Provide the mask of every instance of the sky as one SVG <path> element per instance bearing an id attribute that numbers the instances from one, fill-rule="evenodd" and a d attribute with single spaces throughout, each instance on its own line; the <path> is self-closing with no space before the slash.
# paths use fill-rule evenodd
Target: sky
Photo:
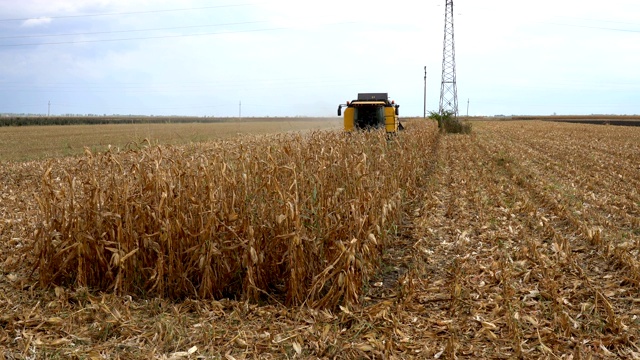
<path id="1" fill-rule="evenodd" d="M 442 68 L 445 0 L 348 1 L 230 0 L 0 0 L 0 113 L 177 115 L 229 117 L 288 116 L 336 116 L 337 105 L 356 98 L 358 92 L 385 92 L 400 105 L 400 116 L 423 116 L 424 106 L 424 67 L 427 66 L 426 110 L 438 111 Z M 640 114 L 640 4 L 637 0 L 573 1 L 454 0 L 454 27 L 459 114 L 463 115 Z"/>

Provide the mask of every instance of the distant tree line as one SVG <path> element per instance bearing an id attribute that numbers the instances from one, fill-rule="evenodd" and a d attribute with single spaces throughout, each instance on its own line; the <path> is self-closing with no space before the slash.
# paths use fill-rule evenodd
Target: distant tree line
<path id="1" fill-rule="evenodd" d="M 591 119 L 596 120 L 608 119 L 615 120 L 640 120 L 640 115 L 623 115 L 601 114 L 593 114 L 589 115 L 547 115 L 549 116 L 541 115 L 514 115 L 509 118 L 512 120 L 587 120 Z"/>
<path id="2" fill-rule="evenodd" d="M 170 116 L 146 117 L 106 116 L 66 116 L 44 117 L 14 116 L 0 117 L 0 127 L 7 126 L 35 126 L 58 125 L 86 125 L 109 124 L 152 124 L 175 123 L 210 123 L 264 121 L 281 121 L 285 118 L 245 118 L 241 120 L 237 118 L 207 117 L 192 117 Z M 286 119 L 290 121 L 301 120 L 311 120 L 316 118 L 295 117 Z"/>

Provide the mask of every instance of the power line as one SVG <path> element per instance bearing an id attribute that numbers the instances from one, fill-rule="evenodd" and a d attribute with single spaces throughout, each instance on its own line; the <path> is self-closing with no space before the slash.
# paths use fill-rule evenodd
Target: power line
<path id="1" fill-rule="evenodd" d="M 0 44 L 0 47 L 14 47 L 29 46 L 52 45 L 73 44 L 88 43 L 111 42 L 141 40 L 159 39 L 201 36 L 220 35 L 240 33 L 259 32 L 281 30 L 288 29 L 284 27 L 280 27 L 276 28 L 270 28 L 247 30 L 202 33 L 192 34 L 165 35 L 161 36 L 136 37 L 130 38 L 107 39 L 91 40 L 64 41 L 56 42 L 34 43 L 4 44 Z"/>
<path id="2" fill-rule="evenodd" d="M 9 83 L 0 83 L 0 93 L 7 92 L 16 93 L 20 92 L 39 93 L 47 93 L 51 92 L 62 93 L 74 93 L 81 92 L 85 94 L 94 93 L 105 93 L 116 89 L 122 92 L 141 94 L 174 93 L 182 93 L 193 92 L 202 93 L 210 90 L 241 89 L 246 88 L 247 84 L 251 84 L 256 89 L 291 89 L 314 88 L 359 85 L 364 83 L 362 79 L 356 78 L 346 80 L 342 78 L 283 78 L 279 79 L 250 79 L 238 81 L 218 81 L 191 83 L 118 83 L 105 85 L 86 83 L 46 83 L 35 86 L 25 86 L 19 82 Z"/>
<path id="3" fill-rule="evenodd" d="M 111 34 L 118 33 L 142 32 L 151 31 L 174 30 L 180 29 L 197 28 L 211 27 L 226 26 L 245 25 L 252 24 L 265 23 L 268 21 L 250 21 L 248 22 L 243 22 L 227 23 L 203 25 L 196 25 L 173 27 L 154 28 L 146 29 L 120 30 L 95 32 L 75 33 L 44 34 L 38 35 L 29 35 L 7 36 L 0 36 L 0 39 L 10 39 L 27 38 L 50 37 L 66 36 L 87 35 Z"/>
<path id="4" fill-rule="evenodd" d="M 640 30 L 621 29 L 619 28 L 600 27 L 594 26 L 581 25 L 569 24 L 558 23 L 548 22 L 541 22 L 541 23 L 560 26 L 576 27 L 580 28 L 584 28 L 602 30 L 614 31 L 623 32 L 640 33 Z"/>
<path id="5" fill-rule="evenodd" d="M 633 25 L 637 25 L 637 23 L 609 20 L 598 19 L 588 18 L 575 17 L 565 16 L 555 16 L 553 17 L 560 18 L 569 19 L 586 21 L 591 22 L 600 22 L 611 23 L 620 24 Z"/>
<path id="6" fill-rule="evenodd" d="M 112 16 L 124 15 L 143 14 L 159 13 L 168 12 L 174 12 L 189 11 L 211 9 L 233 7 L 238 7 L 255 5 L 260 3 L 242 3 L 244 4 L 223 5 L 200 7 L 156 10 L 138 11 L 127 12 L 105 13 L 74 15 L 50 16 L 44 16 L 24 18 L 14 18 L 0 19 L 0 22 L 17 21 L 23 21 L 40 18 L 57 19 L 76 18 L 89 17 Z"/>
<path id="7" fill-rule="evenodd" d="M 245 30 L 228 31 L 187 34 L 166 35 L 158 36 L 135 37 L 129 38 L 106 39 L 66 41 L 35 43 L 2 44 L 0 44 L 0 47 L 16 47 L 29 46 L 52 45 L 74 44 L 87 43 L 113 42 L 126 41 L 139 40 L 162 39 L 171 38 L 190 37 L 201 36 L 220 35 L 240 33 L 260 32 L 293 29 L 290 27 L 276 27 L 272 28 L 268 28 Z M 352 21 L 348 21 L 344 22 L 341 22 L 329 24 L 324 25 L 338 25 L 355 23 Z"/>

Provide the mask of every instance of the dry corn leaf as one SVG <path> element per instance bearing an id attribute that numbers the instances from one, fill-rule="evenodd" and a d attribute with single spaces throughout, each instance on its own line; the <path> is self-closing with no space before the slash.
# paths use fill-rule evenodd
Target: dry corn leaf
<path id="1" fill-rule="evenodd" d="M 88 355 L 90 360 L 102 360 L 105 358 L 97 351 L 90 351 Z"/>
<path id="2" fill-rule="evenodd" d="M 64 321 L 62 318 L 58 317 L 50 317 L 52 318 L 48 318 L 46 322 L 49 324 L 54 325 L 59 325 L 65 322 Z"/>
<path id="3" fill-rule="evenodd" d="M 302 352 L 302 348 L 300 344 L 295 341 L 293 341 L 292 344 L 294 350 L 299 356 Z"/>
<path id="4" fill-rule="evenodd" d="M 364 344 L 359 344 L 355 345 L 355 349 L 356 348 L 362 351 L 366 352 L 370 352 L 374 350 L 374 346 L 373 348 L 370 344 L 362 343 Z"/>
<path id="5" fill-rule="evenodd" d="M 181 351 L 179 352 L 175 352 L 170 355 L 169 360 L 174 360 L 187 357 L 189 356 L 189 353 L 185 351 Z"/>
<path id="6" fill-rule="evenodd" d="M 493 323 L 485 321 L 481 321 L 482 327 L 491 330 L 496 330 L 498 327 Z"/>
<path id="7" fill-rule="evenodd" d="M 601 349 L 605 356 L 610 357 L 616 357 L 616 355 L 609 350 L 602 344 L 600 344 L 599 347 Z"/>
<path id="8" fill-rule="evenodd" d="M 243 347 L 248 347 L 248 343 L 244 340 L 238 337 L 235 340 L 236 345 Z"/>
<path id="9" fill-rule="evenodd" d="M 250 254 L 253 264 L 257 264 L 259 260 L 258 255 L 254 247 L 251 246 L 250 249 Z"/>
<path id="10" fill-rule="evenodd" d="M 485 333 L 488 339 L 492 341 L 494 341 L 498 339 L 498 337 L 495 333 L 490 330 L 486 330 Z"/>
<path id="11" fill-rule="evenodd" d="M 59 338 L 54 340 L 49 341 L 45 341 L 46 345 L 51 346 L 57 347 L 58 346 L 65 345 L 71 343 L 71 340 L 69 339 L 63 338 Z"/>
<path id="12" fill-rule="evenodd" d="M 538 326 L 538 321 L 532 317 L 527 315 L 523 317 L 523 319 L 532 325 L 536 327 Z"/>
<path id="13" fill-rule="evenodd" d="M 369 233 L 368 235 L 368 239 L 374 244 L 377 245 L 377 240 L 374 234 L 373 233 Z"/>

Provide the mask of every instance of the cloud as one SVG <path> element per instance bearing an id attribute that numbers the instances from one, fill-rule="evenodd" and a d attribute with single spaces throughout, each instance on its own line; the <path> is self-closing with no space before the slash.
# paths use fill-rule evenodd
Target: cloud
<path id="1" fill-rule="evenodd" d="M 21 26 L 24 27 L 34 27 L 39 26 L 46 25 L 52 22 L 52 19 L 48 17 L 40 17 L 38 18 L 32 18 L 24 21 Z"/>
<path id="2" fill-rule="evenodd" d="M 72 112 L 87 113 L 121 112 L 145 113 L 237 115 L 239 99 L 248 115 L 311 115 L 335 112 L 334 105 L 364 91 L 387 92 L 403 105 L 402 115 L 423 114 L 423 66 L 427 65 L 427 109 L 438 109 L 445 4 L 437 0 L 418 2 L 411 0 L 327 0 L 316 2 L 244 0 L 245 5 L 185 11 L 185 9 L 212 7 L 213 0 L 26 0 L 14 1 L 0 0 L 2 18 L 21 19 L 17 30 L 14 23 L 0 22 L 4 37 L 15 36 L 15 40 L 1 39 L 0 53 L 0 108 L 13 112 L 32 111 L 12 104 L 32 104 L 38 110 L 49 100 L 73 104 Z M 471 98 L 471 114 L 547 113 L 638 112 L 634 99 L 640 90 L 639 50 L 632 46 L 640 33 L 605 30 L 612 27 L 635 30 L 633 16 L 640 11 L 638 0 L 613 0 L 614 5 L 607 3 L 578 6 L 572 1 L 558 5 L 556 0 L 542 0 L 527 4 L 504 0 L 456 0 L 455 17 L 459 105 Z M 60 44 L 44 46 L 7 46 L 16 43 L 51 43 L 59 40 Z M 75 33 L 79 35 L 52 38 L 30 33 L 46 35 Z M 265 105 L 278 103 L 287 98 L 289 106 Z M 601 107 L 609 101 L 611 111 Z M 189 36 L 204 32 L 212 35 Z M 26 34 L 34 39 L 19 39 Z M 144 32 L 140 29 L 163 29 Z"/>

